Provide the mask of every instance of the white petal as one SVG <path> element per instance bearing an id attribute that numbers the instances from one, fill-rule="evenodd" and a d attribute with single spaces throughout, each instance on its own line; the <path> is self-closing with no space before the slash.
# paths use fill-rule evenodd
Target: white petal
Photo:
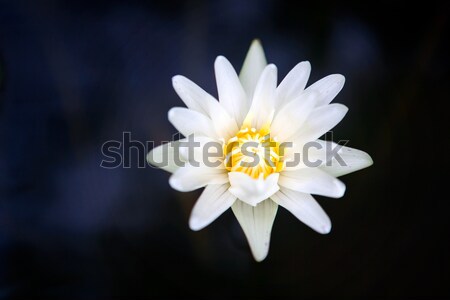
<path id="1" fill-rule="evenodd" d="M 256 87 L 258 80 L 260 76 L 267 64 L 266 58 L 261 44 L 259 40 L 255 39 L 252 43 L 243 64 L 241 71 L 240 70 L 239 78 L 246 93 L 249 100 L 252 99 L 254 91 Z"/>
<path id="2" fill-rule="evenodd" d="M 229 184 L 227 183 L 225 184 L 219 184 L 207 185 L 206 187 L 197 201 L 194 206 L 190 216 L 189 223 L 190 228 L 195 231 L 200 230 L 207 226 L 220 216 L 225 211 L 232 206 L 236 199 L 237 198 L 228 192 Z"/>
<path id="3" fill-rule="evenodd" d="M 331 222 L 328 216 L 312 196 L 308 194 L 297 192 L 284 188 L 271 197 L 272 200 L 292 213 L 295 217 L 314 230 L 322 234 L 326 234 L 330 232 L 331 228 Z"/>
<path id="4" fill-rule="evenodd" d="M 299 141 L 294 141 L 292 147 L 286 147 L 284 150 L 284 159 L 286 163 L 284 170 L 287 171 L 298 170 L 296 169 L 311 167 L 319 167 L 325 164 L 333 158 L 333 151 L 335 151 L 336 143 L 329 141 L 318 140 L 307 142 L 306 144 Z M 297 155 L 298 157 L 294 156 Z"/>
<path id="5" fill-rule="evenodd" d="M 307 60 L 296 65 L 286 76 L 282 81 L 278 87 L 276 93 L 276 101 L 275 106 L 277 110 L 282 107 L 286 104 L 298 97 L 303 91 L 307 83 L 311 70 L 311 65 Z"/>
<path id="6" fill-rule="evenodd" d="M 220 138 L 228 139 L 237 132 L 238 128 L 235 121 L 219 103 L 216 99 L 194 83 L 183 76 L 177 75 L 172 78 L 173 87 L 179 96 L 189 109 L 197 111 L 211 118 L 214 124 L 214 128 Z"/>
<path id="7" fill-rule="evenodd" d="M 320 167 L 323 170 L 329 174 L 336 177 L 345 175 L 359 170 L 371 166 L 373 163 L 373 161 L 369 154 L 360 150 L 344 146 L 339 150 L 338 154 L 342 159 L 345 165 L 341 165 L 341 161 L 338 161 L 335 157 L 330 161 Z"/>
<path id="8" fill-rule="evenodd" d="M 267 199 L 259 204 L 255 207 L 238 200 L 232 205 L 232 210 L 241 226 L 248 241 L 255 260 L 259 262 L 265 259 L 269 251 L 271 231 L 277 211 L 278 205 L 271 200 Z"/>
<path id="9" fill-rule="evenodd" d="M 331 104 L 329 105 L 322 106 L 313 110 L 306 121 L 304 122 L 302 127 L 293 139 L 294 143 L 296 141 L 307 142 L 315 140 L 330 130 L 338 124 L 344 117 L 348 110 L 347 106 L 340 104 Z"/>
<path id="10" fill-rule="evenodd" d="M 203 187 L 209 184 L 223 184 L 228 182 L 228 178 L 227 173 L 224 169 L 216 168 L 212 168 L 200 165 L 201 166 L 195 166 L 188 164 L 184 165 L 186 166 L 180 168 L 170 177 L 169 182 L 172 188 L 179 191 L 184 192 L 192 191 L 199 188 Z"/>
<path id="11" fill-rule="evenodd" d="M 246 94 L 234 69 L 228 60 L 222 56 L 218 56 L 215 61 L 215 73 L 219 98 L 219 100 L 226 110 L 237 122 L 239 127 L 242 122 L 249 108 L 249 102 Z"/>
<path id="12" fill-rule="evenodd" d="M 313 110 L 315 106 L 316 100 L 318 93 L 303 93 L 296 99 L 292 101 L 283 106 L 283 107 L 276 115 L 271 125 L 271 136 L 276 137 L 279 142 L 284 142 L 290 137 L 297 133 Z"/>
<path id="13" fill-rule="evenodd" d="M 172 84 L 176 92 L 189 109 L 194 110 L 209 116 L 209 107 L 210 103 L 218 102 L 216 99 L 186 77 L 179 75 L 177 75 L 172 78 Z"/>
<path id="14" fill-rule="evenodd" d="M 217 137 L 216 133 L 215 133 L 213 124 L 211 120 L 203 114 L 196 111 L 185 108 L 179 107 L 175 107 L 170 109 L 168 113 L 168 119 L 177 130 L 186 137 L 192 134 L 207 136 L 212 137 Z"/>
<path id="15" fill-rule="evenodd" d="M 338 74 L 333 74 L 325 77 L 308 87 L 305 91 L 315 91 L 320 93 L 321 95 L 317 102 L 317 106 L 327 105 L 333 100 L 343 87 L 345 82 L 345 76 Z"/>
<path id="16" fill-rule="evenodd" d="M 192 135 L 186 138 L 179 140 L 179 143 L 174 143 L 177 148 L 183 160 L 190 163 L 198 163 L 201 165 L 212 167 L 211 166 L 223 168 L 226 167 L 222 165 L 223 157 L 223 143 L 215 139 L 209 137 Z"/>
<path id="17" fill-rule="evenodd" d="M 281 173 L 278 183 L 280 186 L 304 193 L 313 194 L 336 198 L 342 197 L 345 191 L 345 185 L 341 181 L 321 170 L 317 168 L 304 168 L 293 171 L 286 171 Z"/>
<path id="18" fill-rule="evenodd" d="M 266 66 L 260 77 L 255 90 L 251 106 L 249 111 L 246 117 L 243 125 L 259 129 L 266 125 L 269 125 L 272 120 L 274 113 L 274 100 L 276 88 L 277 80 L 277 69 L 275 65 L 271 64 Z"/>
<path id="19" fill-rule="evenodd" d="M 255 206 L 262 201 L 268 198 L 279 190 L 278 182 L 279 174 L 275 173 L 271 174 L 265 179 L 261 176 L 259 179 L 255 179 L 244 173 L 240 172 L 229 172 L 228 175 L 231 186 L 229 191 L 238 198 L 243 201 L 250 205 Z"/>
<path id="20" fill-rule="evenodd" d="M 154 148 L 148 153 L 146 158 L 148 163 L 154 166 L 162 169 L 171 173 L 175 172 L 180 167 L 184 166 L 184 161 L 182 158 L 181 154 L 176 155 L 176 151 L 174 147 L 174 142 L 166 143 L 162 145 L 158 146 Z"/>

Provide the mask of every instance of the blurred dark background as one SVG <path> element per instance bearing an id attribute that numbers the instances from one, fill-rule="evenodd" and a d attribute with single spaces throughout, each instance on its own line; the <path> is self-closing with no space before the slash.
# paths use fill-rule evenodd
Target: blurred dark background
<path id="1" fill-rule="evenodd" d="M 146 298 L 264 298 L 353 297 L 450 296 L 449 198 L 445 182 L 449 177 L 448 97 L 449 85 L 449 11 L 446 5 L 428 1 L 414 8 L 411 1 L 385 4 L 367 1 L 353 6 L 318 3 L 308 7 L 299 1 L 100 1 L 0 1 L 0 298 L 91 299 L 139 297 Z M 323 236 L 316 233 L 280 208 L 273 229 L 270 254 L 263 263 L 255 263 L 240 228 L 230 210 L 201 232 L 190 232 L 187 222 L 190 210 L 201 191 L 181 194 L 170 189 L 168 182 L 169 174 L 161 170 L 137 167 L 139 157 L 133 153 L 131 168 L 104 169 L 99 166 L 102 159 L 101 146 L 106 140 L 121 140 L 123 131 L 129 131 L 134 140 L 159 142 L 170 139 L 175 130 L 166 119 L 169 107 L 183 105 L 171 87 L 171 76 L 182 73 L 216 96 L 213 61 L 221 53 L 239 70 L 251 41 L 256 37 L 262 40 L 269 61 L 277 64 L 280 79 L 299 61 L 308 60 L 313 64 L 310 83 L 334 72 L 346 75 L 346 85 L 335 101 L 350 107 L 346 119 L 334 129 L 334 140 L 350 139 L 349 146 L 367 151 L 375 161 L 372 167 L 342 178 L 348 190 L 342 199 L 317 198 L 333 221 L 332 233 Z"/>

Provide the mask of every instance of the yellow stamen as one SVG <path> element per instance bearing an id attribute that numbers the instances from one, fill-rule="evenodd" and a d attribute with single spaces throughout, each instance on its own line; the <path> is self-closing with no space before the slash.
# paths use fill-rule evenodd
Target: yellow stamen
<path id="1" fill-rule="evenodd" d="M 269 126 L 265 126 L 259 130 L 249 127 L 244 127 L 233 137 L 228 140 L 224 145 L 224 163 L 227 170 L 231 172 L 243 172 L 256 179 L 260 177 L 260 174 L 263 174 L 264 178 L 275 172 L 279 172 L 284 168 L 284 164 L 282 160 L 282 155 L 280 152 L 280 144 L 271 138 Z"/>

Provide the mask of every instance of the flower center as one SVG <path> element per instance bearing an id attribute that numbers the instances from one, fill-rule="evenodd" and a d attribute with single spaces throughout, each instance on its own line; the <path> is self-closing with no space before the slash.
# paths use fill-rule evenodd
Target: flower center
<path id="1" fill-rule="evenodd" d="M 224 163 L 227 170 L 231 172 L 243 172 L 256 179 L 263 175 L 264 178 L 275 172 L 279 172 L 285 167 L 280 152 L 280 143 L 273 140 L 270 136 L 270 130 L 264 128 L 258 131 L 254 128 L 245 127 L 238 132 L 235 136 L 229 139 L 227 143 L 224 144 Z"/>

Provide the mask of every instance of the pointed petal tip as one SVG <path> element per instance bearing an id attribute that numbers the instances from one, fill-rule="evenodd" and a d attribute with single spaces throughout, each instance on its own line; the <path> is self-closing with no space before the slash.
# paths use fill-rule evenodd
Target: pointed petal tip
<path id="1" fill-rule="evenodd" d="M 229 63 L 228 59 L 224 56 L 222 55 L 220 55 L 216 57 L 215 62 L 215 66 L 220 63 Z"/>
<path id="2" fill-rule="evenodd" d="M 360 170 L 371 166 L 374 162 L 369 154 L 361 150 L 344 146 L 338 152 L 345 164 L 342 165 L 334 160 L 332 161 L 331 165 L 325 165 L 319 168 L 325 171 L 329 174 L 335 177 L 340 177 Z"/>
<path id="3" fill-rule="evenodd" d="M 156 162 L 154 157 L 155 155 L 153 151 L 153 148 L 152 150 L 148 152 L 146 156 L 146 160 L 147 164 L 148 164 L 153 168 L 155 167 L 163 169 L 164 168 L 162 168 L 158 166 L 158 162 Z"/>
<path id="4" fill-rule="evenodd" d="M 176 74 L 178 75 L 174 75 L 172 78 L 172 82 L 179 80 L 179 79 L 184 76 L 180 75 Z"/>
<path id="5" fill-rule="evenodd" d="M 198 231 L 206 227 L 206 225 L 201 224 L 200 220 L 195 216 L 193 215 L 192 214 L 189 220 L 189 228 L 193 231 Z"/>
<path id="6" fill-rule="evenodd" d="M 341 180 L 337 179 L 335 179 L 334 184 L 336 185 L 338 192 L 334 198 L 340 198 L 344 195 L 346 190 L 346 186 Z"/>
<path id="7" fill-rule="evenodd" d="M 174 189 L 178 191 L 183 191 L 182 186 L 180 182 L 175 176 L 171 176 L 169 179 L 169 185 Z"/>
<path id="8" fill-rule="evenodd" d="M 369 154 L 363 151 L 360 151 L 362 156 L 360 158 L 362 162 L 358 170 L 359 170 L 370 167 L 371 166 L 374 164 L 373 160 Z"/>
<path id="9" fill-rule="evenodd" d="M 277 69 L 277 68 L 275 64 L 271 63 L 272 64 L 268 64 L 266 67 L 267 70 L 273 72 L 275 71 L 276 73 Z"/>
<path id="10" fill-rule="evenodd" d="M 271 78 L 268 80 L 274 81 L 274 83 L 276 88 L 277 74 L 278 70 L 275 64 L 268 64 L 264 69 L 261 75 L 260 76 L 260 81 L 262 77 L 263 78 Z M 255 87 L 258 88 L 258 87 L 259 86 Z"/>
<path id="11" fill-rule="evenodd" d="M 310 228 L 312 229 L 318 233 L 323 235 L 331 233 L 332 225 L 330 218 L 329 219 L 328 215 L 325 215 L 325 219 L 324 217 L 320 222 L 321 223 L 316 224 L 316 226 Z"/>
<path id="12" fill-rule="evenodd" d="M 146 155 L 146 159 L 147 163 L 152 164 L 153 160 L 153 149 L 149 151 Z"/>
<path id="13" fill-rule="evenodd" d="M 215 72 L 219 72 L 217 71 L 219 70 L 223 70 L 224 68 L 228 68 L 229 64 L 230 66 L 231 64 L 225 56 L 221 55 L 217 56 L 214 62 L 214 64 Z M 217 73 L 216 73 L 216 77 L 217 77 Z"/>
<path id="14" fill-rule="evenodd" d="M 333 103 L 335 104 L 330 104 L 330 106 L 334 106 L 336 110 L 340 111 L 344 116 L 348 113 L 349 108 L 345 105 L 340 103 Z"/>
<path id="15" fill-rule="evenodd" d="M 359 158 L 361 162 L 359 167 L 358 170 L 359 170 L 372 166 L 374 162 L 370 155 L 368 153 L 361 150 L 357 150 L 358 152 Z"/>
<path id="16" fill-rule="evenodd" d="M 342 86 L 345 82 L 345 76 L 341 74 L 335 73 L 336 74 L 331 74 L 321 79 L 325 79 L 325 78 L 331 82 L 336 83 L 342 84 Z"/>
<path id="17" fill-rule="evenodd" d="M 173 85 L 174 89 L 177 89 L 178 85 L 180 85 L 182 81 L 186 79 L 184 76 L 180 75 L 176 75 L 172 77 L 172 87 Z"/>
<path id="18" fill-rule="evenodd" d="M 169 179 L 169 185 L 175 190 L 181 192 L 189 192 L 198 189 L 198 187 L 196 186 L 191 186 L 184 181 L 185 180 L 180 180 L 180 178 L 174 173 Z"/>
<path id="19" fill-rule="evenodd" d="M 314 230 L 321 234 L 328 234 L 331 232 L 332 226 L 331 220 L 327 214 L 325 214 L 325 216 Z"/>
<path id="20" fill-rule="evenodd" d="M 249 52 L 254 51 L 263 52 L 263 48 L 261 40 L 258 38 L 256 38 L 252 40 L 250 47 Z"/>
<path id="21" fill-rule="evenodd" d="M 345 83 L 346 79 L 344 75 L 340 74 L 333 74 L 329 77 L 332 78 L 335 83 L 339 88 L 338 89 L 338 93 L 342 89 Z"/>
<path id="22" fill-rule="evenodd" d="M 258 245 L 253 243 L 249 243 L 250 248 L 252 255 L 256 262 L 261 262 L 266 259 L 267 255 L 268 256 L 270 244 L 270 240 L 264 242 L 264 245 Z"/>
<path id="23" fill-rule="evenodd" d="M 167 117 L 170 123 L 175 124 L 178 116 L 179 116 L 180 109 L 184 109 L 180 107 L 172 107 L 167 113 Z"/>
<path id="24" fill-rule="evenodd" d="M 346 80 L 345 76 L 341 74 L 336 74 L 337 76 L 337 80 L 339 87 L 340 85 L 340 89 L 339 91 L 344 87 Z"/>
<path id="25" fill-rule="evenodd" d="M 331 222 L 327 223 L 326 223 L 322 225 L 321 225 L 317 232 L 321 234 L 329 234 L 331 231 L 332 225 L 331 227 Z"/>
<path id="26" fill-rule="evenodd" d="M 158 162 L 155 158 L 155 151 L 157 151 L 156 153 L 160 150 L 159 146 L 158 146 L 149 151 L 146 156 L 146 162 L 150 165 L 154 167 L 162 168 L 161 167 L 161 162 Z"/>
<path id="27" fill-rule="evenodd" d="M 308 61 L 302 61 L 298 63 L 294 68 L 309 68 L 307 69 L 311 70 L 311 63 Z"/>
<path id="28" fill-rule="evenodd" d="M 252 41 L 251 45 L 253 46 L 257 46 L 257 45 L 261 46 L 261 44 L 262 44 L 260 39 L 258 38 L 254 38 Z"/>
<path id="29" fill-rule="evenodd" d="M 266 258 L 268 254 L 270 245 L 270 239 L 272 228 L 274 222 L 278 207 L 276 203 L 269 199 L 265 200 L 255 207 L 252 207 L 245 203 L 239 200 L 234 203 L 232 210 L 243 230 L 249 244 L 249 246 L 255 261 L 260 262 Z"/>
<path id="30" fill-rule="evenodd" d="M 169 110 L 167 114 L 169 121 L 174 118 L 174 117 L 176 113 L 177 108 L 175 107 L 174 107 L 170 109 Z"/>
<path id="31" fill-rule="evenodd" d="M 258 253 L 256 254 L 252 252 L 253 258 L 254 256 L 255 261 L 259 263 L 266 259 L 267 255 L 268 255 L 268 251 L 264 253 Z"/>
<path id="32" fill-rule="evenodd" d="M 237 199 L 228 192 L 229 185 L 226 182 L 225 184 L 215 184 L 207 185 L 193 207 L 189 219 L 189 226 L 191 230 L 198 231 L 206 227 L 213 222 L 233 205 L 236 200 Z"/>
<path id="33" fill-rule="evenodd" d="M 245 57 L 244 63 L 240 71 L 239 77 L 249 99 L 253 98 L 252 97 L 259 78 L 264 69 L 267 64 L 267 62 L 261 42 L 257 39 L 253 40 Z"/>
<path id="34" fill-rule="evenodd" d="M 305 79 L 308 79 L 311 72 L 311 63 L 308 61 L 303 61 L 299 63 L 293 68 L 293 70 L 296 69 L 300 70 L 296 72 L 303 72 L 309 76 Z M 305 81 L 305 85 L 306 87 L 306 83 Z"/>
<path id="35" fill-rule="evenodd" d="M 306 90 L 316 90 L 320 92 L 324 97 L 317 103 L 317 107 L 328 104 L 334 100 L 334 99 L 342 89 L 344 85 L 345 81 L 345 77 L 340 74 L 332 74 L 323 78 L 309 86 Z"/>
<path id="36" fill-rule="evenodd" d="M 366 155 L 366 157 L 365 157 L 367 161 L 367 166 L 365 167 L 369 167 L 373 165 L 374 163 L 373 159 L 371 157 L 368 153 L 364 152 Z"/>
<path id="37" fill-rule="evenodd" d="M 331 77 L 336 79 L 337 80 L 345 80 L 345 76 L 341 74 L 337 73 L 329 75 Z"/>

